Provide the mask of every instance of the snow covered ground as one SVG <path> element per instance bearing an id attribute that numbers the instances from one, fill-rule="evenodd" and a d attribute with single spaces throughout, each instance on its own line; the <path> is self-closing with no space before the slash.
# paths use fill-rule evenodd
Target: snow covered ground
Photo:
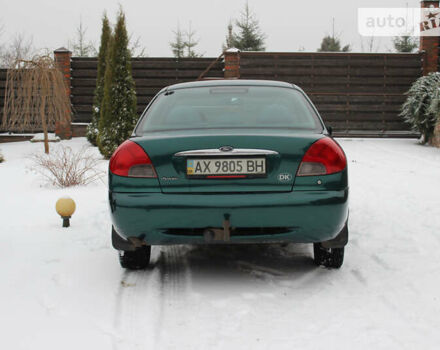
<path id="1" fill-rule="evenodd" d="M 110 223 L 107 205 L 106 179 L 86 187 L 58 189 L 43 184 L 38 176 L 29 170 L 28 154 L 43 151 L 43 144 L 27 142 L 0 144 L 6 162 L 0 165 L 0 311 L 1 347 L 5 349 L 324 349 L 439 349 L 440 338 L 440 149 L 417 145 L 416 140 L 379 140 L 345 139 L 340 141 L 348 156 L 351 188 L 350 211 L 350 241 L 347 247 L 345 265 L 338 271 L 313 266 L 311 247 L 307 245 L 210 247 L 154 247 L 152 268 L 142 272 L 123 272 L 110 242 Z M 69 194 L 78 204 L 69 229 L 61 227 L 62 222 L 54 210 L 56 199 Z M 86 142 L 84 138 L 49 145 L 53 149 L 64 143 L 79 150 Z"/>

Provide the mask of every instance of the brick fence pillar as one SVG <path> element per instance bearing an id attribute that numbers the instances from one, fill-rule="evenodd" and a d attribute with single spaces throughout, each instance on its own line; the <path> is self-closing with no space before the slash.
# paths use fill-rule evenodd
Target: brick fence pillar
<path id="1" fill-rule="evenodd" d="M 420 36 L 420 50 L 424 51 L 423 71 L 423 75 L 427 75 L 432 72 L 437 72 L 439 65 L 439 47 L 440 42 L 439 37 L 435 36 Z M 434 134 L 431 139 L 430 142 L 433 146 L 440 147 L 440 121 L 438 121 L 434 130 Z M 421 0 L 421 8 L 439 8 L 439 1 L 425 0 Z M 428 21 L 421 24 L 421 30 L 425 25 L 429 28 L 434 25 Z"/>
<path id="2" fill-rule="evenodd" d="M 67 48 L 62 47 L 54 51 L 54 57 L 55 63 L 62 73 L 64 77 L 65 88 L 65 92 L 68 97 L 70 102 L 71 92 L 71 59 L 72 53 Z M 56 135 L 63 139 L 69 139 L 72 137 L 71 118 L 70 112 L 66 111 L 65 115 L 61 116 L 60 121 L 56 122 L 55 131 Z"/>
<path id="3" fill-rule="evenodd" d="M 427 75 L 432 72 L 438 72 L 439 46 L 439 37 L 435 36 L 420 36 L 420 50 L 424 51 L 423 70 L 423 75 Z M 421 3 L 421 8 L 439 8 L 439 1 L 423 0 Z M 428 22 L 424 22 L 426 23 L 421 23 L 422 28 L 424 25 L 428 26 L 432 25 Z"/>
<path id="4" fill-rule="evenodd" d="M 224 78 L 236 78 L 236 79 L 240 78 L 240 52 L 238 49 L 232 48 L 227 50 L 226 50 L 224 54 Z"/>

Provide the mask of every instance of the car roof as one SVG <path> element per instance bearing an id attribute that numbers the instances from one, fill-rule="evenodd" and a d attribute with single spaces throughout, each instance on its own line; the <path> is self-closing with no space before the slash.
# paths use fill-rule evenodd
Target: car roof
<path id="1" fill-rule="evenodd" d="M 225 86 L 270 86 L 275 87 L 294 88 L 299 89 L 294 85 L 286 82 L 267 80 L 257 80 L 235 79 L 217 79 L 213 80 L 205 80 L 174 84 L 167 87 L 163 90 L 171 90 L 189 88 L 202 87 Z"/>

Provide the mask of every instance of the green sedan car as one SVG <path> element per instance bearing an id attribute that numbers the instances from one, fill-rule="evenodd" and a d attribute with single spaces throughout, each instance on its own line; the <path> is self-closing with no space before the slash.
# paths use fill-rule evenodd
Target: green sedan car
<path id="1" fill-rule="evenodd" d="M 109 168 L 109 198 L 112 221 L 112 244 L 118 250 L 122 268 L 140 269 L 148 267 L 152 245 L 204 244 L 297 243 L 313 243 L 315 264 L 339 269 L 343 262 L 345 246 L 348 240 L 348 184 L 346 155 L 330 134 L 312 103 L 303 91 L 295 85 L 282 82 L 249 80 L 210 80 L 172 85 L 161 90 L 142 114 L 131 138 L 120 145 L 111 158 Z"/>

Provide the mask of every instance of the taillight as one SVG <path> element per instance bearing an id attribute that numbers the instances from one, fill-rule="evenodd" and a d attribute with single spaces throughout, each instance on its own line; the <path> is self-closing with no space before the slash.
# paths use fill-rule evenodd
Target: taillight
<path id="1" fill-rule="evenodd" d="M 132 141 L 127 140 L 118 147 L 113 154 L 110 160 L 110 170 L 113 174 L 126 177 L 155 178 L 157 177 L 154 167 L 147 153 L 139 145 Z"/>
<path id="2" fill-rule="evenodd" d="M 306 176 L 327 175 L 339 172 L 345 169 L 347 164 L 346 157 L 340 146 L 332 139 L 328 137 L 325 137 L 312 144 L 304 156 L 298 170 L 297 176 Z"/>

